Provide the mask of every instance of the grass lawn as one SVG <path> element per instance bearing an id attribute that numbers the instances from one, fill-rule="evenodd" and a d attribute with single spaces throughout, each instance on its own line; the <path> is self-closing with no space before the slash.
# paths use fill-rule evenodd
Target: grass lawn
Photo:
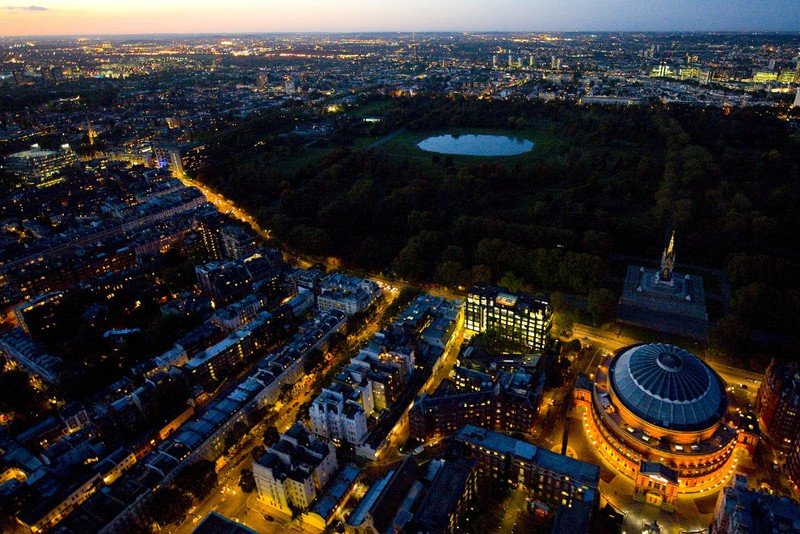
<path id="1" fill-rule="evenodd" d="M 298 171 L 306 167 L 306 166 L 317 162 L 332 150 L 331 148 L 315 148 L 304 148 L 302 151 L 295 155 L 291 156 L 280 162 L 281 169 L 285 172 L 285 176 L 292 176 Z"/>
<path id="2" fill-rule="evenodd" d="M 356 117 L 362 118 L 371 116 L 382 115 L 384 110 L 392 104 L 392 100 L 387 98 L 387 99 L 370 102 L 360 106 L 349 112 L 351 114 Z"/>

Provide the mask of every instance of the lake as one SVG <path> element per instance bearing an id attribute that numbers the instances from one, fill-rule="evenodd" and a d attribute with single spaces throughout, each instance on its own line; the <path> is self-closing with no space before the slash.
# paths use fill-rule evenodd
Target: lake
<path id="1" fill-rule="evenodd" d="M 424 151 L 453 155 L 484 156 L 510 156 L 522 154 L 531 151 L 535 143 L 523 138 L 500 135 L 475 134 L 457 135 L 448 135 L 430 136 L 416 145 Z"/>

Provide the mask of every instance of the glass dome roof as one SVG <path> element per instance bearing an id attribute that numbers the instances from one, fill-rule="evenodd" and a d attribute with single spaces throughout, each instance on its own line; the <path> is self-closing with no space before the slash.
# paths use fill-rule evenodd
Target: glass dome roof
<path id="1" fill-rule="evenodd" d="M 652 424 L 668 429 L 689 431 L 705 429 L 716 423 L 724 416 L 728 404 L 721 379 L 702 361 L 684 349 L 672 345 L 660 344 L 644 344 L 623 349 L 612 361 L 609 371 L 610 383 L 621 402 L 633 413 Z"/>

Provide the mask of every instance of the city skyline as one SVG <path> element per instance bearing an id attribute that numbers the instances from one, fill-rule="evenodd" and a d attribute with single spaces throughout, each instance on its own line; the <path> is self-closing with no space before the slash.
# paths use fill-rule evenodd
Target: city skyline
<path id="1" fill-rule="evenodd" d="M 56 0 L 33 3 L 29 1 L 11 1 L 0 8 L 0 36 L 117 35 L 218 33 L 305 32 L 338 32 L 513 31 L 671 31 L 800 32 L 800 11 L 792 0 L 768 0 L 757 5 L 739 0 L 685 0 L 678 2 L 655 0 L 634 3 L 629 0 L 610 0 L 598 5 L 588 0 L 571 0 L 567 2 L 505 0 L 491 5 L 472 0 L 459 3 L 459 10 L 446 0 L 433 1 L 411 0 L 401 3 L 378 3 L 361 0 L 300 0 L 289 5 L 270 1 L 265 2 L 243 1 L 231 6 L 209 1 L 191 2 L 180 0 L 167 5 L 149 0 L 135 2 L 125 0 L 107 6 L 88 0 Z"/>

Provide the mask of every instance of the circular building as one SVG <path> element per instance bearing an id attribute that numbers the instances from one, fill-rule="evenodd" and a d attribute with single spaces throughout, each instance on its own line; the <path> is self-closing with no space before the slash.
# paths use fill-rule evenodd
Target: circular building
<path id="1" fill-rule="evenodd" d="M 586 408 L 583 417 L 586 430 L 596 449 L 613 467 L 636 481 L 637 488 L 642 484 L 669 503 L 677 493 L 701 491 L 727 477 L 733 466 L 737 432 L 726 420 L 728 402 L 724 382 L 708 365 L 686 350 L 668 344 L 642 344 L 623 348 L 607 358 L 599 367 L 593 383 L 584 380 L 576 385 L 576 403 Z"/>
<path id="2" fill-rule="evenodd" d="M 666 436 L 684 443 L 704 438 L 719 425 L 727 410 L 727 402 L 722 381 L 708 366 L 691 353 L 676 346 L 659 344 L 648 344 L 628 348 L 620 352 L 612 359 L 608 369 L 608 380 L 609 392 L 617 402 L 620 412 L 624 412 L 629 423 L 635 423 L 648 430 L 651 436 L 660 438 Z"/>

